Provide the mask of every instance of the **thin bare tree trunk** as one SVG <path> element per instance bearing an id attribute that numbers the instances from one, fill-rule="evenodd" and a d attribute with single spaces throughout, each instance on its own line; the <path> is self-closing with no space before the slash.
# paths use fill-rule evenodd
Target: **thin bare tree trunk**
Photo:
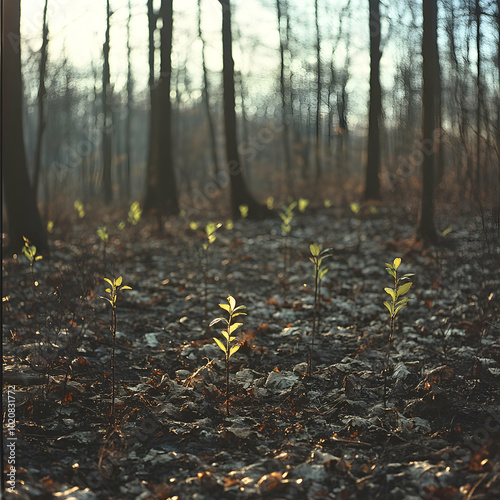
<path id="1" fill-rule="evenodd" d="M 436 122 L 436 94 L 435 89 L 437 60 L 438 56 L 437 35 L 437 0 L 423 0 L 423 43 L 422 47 L 423 61 L 422 134 L 422 152 L 424 157 L 422 167 L 422 192 L 420 212 L 415 239 L 429 243 L 436 242 L 438 238 L 434 223 L 435 160 L 434 137 Z"/>
<path id="2" fill-rule="evenodd" d="M 215 127 L 210 106 L 210 100 L 208 76 L 208 72 L 206 66 L 205 48 L 206 44 L 201 27 L 201 0 L 198 0 L 198 34 L 202 44 L 202 60 L 203 82 L 203 102 L 205 107 L 208 125 L 212 160 L 212 171 L 216 179 L 219 172 L 219 167 L 217 155 L 217 145 Z"/>
<path id="3" fill-rule="evenodd" d="M 133 85 L 131 65 L 131 57 L 130 28 L 132 15 L 131 6 L 131 1 L 129 0 L 128 5 L 127 36 L 127 82 L 126 86 L 127 92 L 127 108 L 126 131 L 126 142 L 125 146 L 126 152 L 126 165 L 125 188 L 125 195 L 128 201 L 132 200 L 131 199 L 131 135 L 132 113 Z"/>
<path id="4" fill-rule="evenodd" d="M 43 12 L 42 43 L 40 59 L 39 89 L 38 92 L 38 128 L 35 152 L 34 188 L 35 200 L 38 198 L 38 193 L 41 168 L 41 158 L 44 130 L 45 132 L 46 122 L 44 109 L 46 96 L 45 80 L 48 49 L 48 31 L 47 16 L 48 0 L 45 0 L 45 4 Z"/>
<path id="5" fill-rule="evenodd" d="M 369 115 L 368 147 L 367 156 L 366 175 L 364 197 L 367 200 L 371 199 L 378 200 L 381 198 L 380 191 L 380 182 L 379 178 L 381 157 L 380 159 L 380 125 L 382 101 L 380 79 L 380 61 L 381 57 L 380 42 L 381 38 L 380 13 L 380 0 L 369 0 L 370 53 L 370 92 Z"/>
<path id="6" fill-rule="evenodd" d="M 110 107 L 111 94 L 110 81 L 110 67 L 109 62 L 110 40 L 110 2 L 107 0 L 106 9 L 107 14 L 106 19 L 106 27 L 105 42 L 103 46 L 103 53 L 104 57 L 103 72 L 102 97 L 103 107 L 103 120 L 104 118 L 102 141 L 103 163 L 103 188 L 104 202 L 109 205 L 112 201 L 113 196 L 112 189 L 111 162 L 112 161 L 111 126 L 112 119 Z"/>
<path id="7" fill-rule="evenodd" d="M 281 4 L 280 0 L 276 0 L 277 10 L 280 53 L 280 87 L 282 110 L 282 116 L 283 132 L 282 136 L 283 140 L 284 159 L 285 159 L 284 171 L 285 181 L 287 185 L 289 195 L 293 192 L 293 187 L 291 173 L 291 162 L 290 139 L 290 134 L 287 113 L 288 106 L 286 96 L 285 71 L 285 62 L 284 58 L 285 52 L 285 44 L 283 40 L 282 27 L 282 19 Z"/>
<path id="8" fill-rule="evenodd" d="M 316 111 L 315 134 L 315 164 L 316 168 L 315 175 L 315 183 L 317 184 L 320 179 L 322 170 L 321 159 L 320 128 L 321 95 L 321 41 L 319 23 L 318 0 L 315 0 L 315 19 L 316 41 L 317 76 L 316 87 Z"/>

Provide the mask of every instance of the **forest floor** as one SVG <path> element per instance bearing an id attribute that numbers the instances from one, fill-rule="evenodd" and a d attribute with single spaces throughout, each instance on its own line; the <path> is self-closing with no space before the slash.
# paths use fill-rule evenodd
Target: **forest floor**
<path id="1" fill-rule="evenodd" d="M 334 209 L 296 216 L 288 239 L 289 265 L 285 274 L 280 219 L 235 222 L 232 231 L 221 227 L 209 247 L 206 288 L 202 264 L 203 231 L 190 229 L 182 218 L 167 221 L 162 238 L 144 223 L 118 231 L 112 218 L 105 219 L 111 238 L 105 247 L 87 217 L 54 230 L 51 257 L 29 265 L 25 257 L 3 260 L 3 309 L 4 473 L 9 471 L 8 459 L 15 460 L 15 498 L 104 499 L 326 499 L 500 499 L 500 246 L 496 221 L 451 214 L 438 222 L 442 230 L 451 224 L 454 230 L 445 237 L 448 246 L 426 249 L 409 243 L 415 226 L 382 206 L 377 213 L 359 217 Z M 384 366 L 389 330 L 389 314 L 383 303 L 393 282 L 383 264 L 401 256 L 401 271 L 414 273 L 410 304 L 398 314 L 391 354 L 387 406 L 383 406 Z M 208 329 L 209 321 L 225 313 L 219 306 L 231 294 L 248 309 L 236 334 L 242 348 L 230 358 L 230 416 L 226 415 L 224 355 L 212 338 L 221 336 L 220 324 Z M 308 260 L 311 241 L 334 249 L 321 290 L 321 325 L 314 344 L 312 377 L 306 376 L 313 311 L 312 263 Z M 116 376 L 117 397 L 114 422 L 111 418 L 111 307 L 100 297 L 106 295 L 104 278 L 120 277 L 133 289 L 121 291 L 117 305 Z"/>

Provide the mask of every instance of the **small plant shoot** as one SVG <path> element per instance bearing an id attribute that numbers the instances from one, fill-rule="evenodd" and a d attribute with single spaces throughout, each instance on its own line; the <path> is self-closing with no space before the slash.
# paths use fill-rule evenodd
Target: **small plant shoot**
<path id="1" fill-rule="evenodd" d="M 139 223 L 142 213 L 139 202 L 136 201 L 131 204 L 128 214 L 128 218 L 127 219 L 129 223 L 135 226 Z"/>
<path id="2" fill-rule="evenodd" d="M 247 315 L 243 310 L 247 307 L 243 305 L 236 306 L 236 300 L 230 295 L 227 296 L 227 304 L 219 304 L 219 307 L 228 313 L 228 318 L 220 317 L 216 318 L 210 323 L 210 327 L 220 322 L 225 323 L 226 327 L 221 333 L 224 338 L 225 342 L 222 342 L 219 338 L 214 337 L 215 342 L 225 355 L 226 381 L 226 410 L 228 417 L 230 413 L 229 408 L 229 361 L 232 355 L 237 352 L 241 345 L 235 342 L 236 338 L 233 334 L 243 324 L 238 322 L 233 322 L 234 318 L 240 315 Z"/>
<path id="3" fill-rule="evenodd" d="M 294 210 L 297 206 L 297 202 L 292 202 L 287 206 L 283 206 L 282 210 L 279 213 L 279 215 L 282 220 L 281 228 L 281 232 L 283 239 L 283 256 L 284 268 L 283 277 L 286 278 L 288 271 L 289 250 L 288 245 L 288 238 L 292 228 L 292 223 L 294 216 Z"/>
<path id="4" fill-rule="evenodd" d="M 387 404 L 387 377 L 388 373 L 390 352 L 394 331 L 394 321 L 397 315 L 409 302 L 409 297 L 402 297 L 407 294 L 413 284 L 411 281 L 407 281 L 415 274 L 411 273 L 405 274 L 402 276 L 398 277 L 398 269 L 401 263 L 401 258 L 395 258 L 392 264 L 385 262 L 386 270 L 394 279 L 394 288 L 387 287 L 383 289 L 390 297 L 390 301 L 384 301 L 384 305 L 390 313 L 390 331 L 386 353 L 384 375 L 384 408 Z"/>
<path id="5" fill-rule="evenodd" d="M 112 333 L 112 345 L 111 362 L 112 384 L 111 416 L 112 419 L 114 415 L 115 397 L 115 353 L 117 318 L 117 303 L 119 292 L 133 289 L 129 286 L 122 284 L 123 280 L 121 275 L 115 279 L 103 278 L 110 286 L 104 290 L 108 295 L 108 297 L 99 297 L 101 298 L 110 304 L 112 312 L 112 320 L 110 329 Z"/>
<path id="6" fill-rule="evenodd" d="M 35 280 L 34 271 L 34 262 L 42 259 L 42 255 L 37 255 L 37 249 L 35 245 L 32 245 L 30 241 L 23 235 L 24 245 L 22 251 L 26 258 L 28 259 L 31 271 L 33 285 L 34 287 L 38 286 L 38 281 Z"/>
<path id="7" fill-rule="evenodd" d="M 298 206 L 299 212 L 304 213 L 309 204 L 309 200 L 308 200 L 304 198 L 300 198 L 298 202 Z"/>
<path id="8" fill-rule="evenodd" d="M 314 298 L 313 321 L 311 335 L 311 340 L 308 367 L 308 377 L 312 376 L 312 370 L 313 364 L 312 360 L 314 348 L 314 343 L 315 333 L 319 331 L 320 322 L 321 290 L 321 281 L 328 271 L 330 269 L 322 264 L 324 260 L 332 255 L 332 249 L 330 248 L 323 250 L 321 245 L 315 243 L 311 243 L 309 248 L 310 248 L 311 257 L 308 258 L 314 264 L 314 271 L 313 275 L 314 281 Z"/>
<path id="9" fill-rule="evenodd" d="M 78 214 L 79 218 L 84 218 L 85 216 L 85 210 L 83 204 L 78 200 L 77 199 L 74 203 L 74 207 Z"/>
<path id="10" fill-rule="evenodd" d="M 239 208 L 240 214 L 242 218 L 247 218 L 249 209 L 250 208 L 246 205 L 240 205 Z"/>
<path id="11" fill-rule="evenodd" d="M 208 283 L 209 257 L 209 248 L 212 243 L 216 241 L 216 232 L 222 225 L 222 223 L 208 223 L 205 228 L 205 237 L 206 241 L 202 244 L 203 252 L 202 266 L 204 278 L 204 295 L 205 313 L 207 309 Z"/>

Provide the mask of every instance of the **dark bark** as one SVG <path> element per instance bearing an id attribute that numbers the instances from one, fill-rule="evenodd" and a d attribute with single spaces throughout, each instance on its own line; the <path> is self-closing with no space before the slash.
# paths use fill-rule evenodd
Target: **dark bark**
<path id="1" fill-rule="evenodd" d="M 171 60 L 173 24 L 173 0 L 162 0 L 159 15 L 162 19 L 162 26 L 160 34 L 160 76 L 158 80 L 151 84 L 151 66 L 150 71 L 151 110 L 152 116 L 150 136 L 150 153 L 147 176 L 147 189 L 144 207 L 145 212 L 154 211 L 161 215 L 177 215 L 179 211 L 177 192 L 172 150 L 172 106 L 170 96 L 172 67 Z M 154 13 L 150 12 L 150 43 L 151 41 L 151 20 L 156 24 Z M 154 66 L 154 53 L 153 55 L 153 68 Z M 153 111 L 157 107 L 157 112 Z"/>
<path id="2" fill-rule="evenodd" d="M 481 9 L 480 0 L 475 0 L 475 7 L 474 11 L 476 26 L 476 41 L 477 63 L 476 88 L 477 95 L 476 108 L 476 146 L 475 155 L 476 177 L 476 187 L 478 194 L 481 190 L 481 111 L 483 107 L 483 97 L 482 74 L 482 62 L 481 39 Z"/>
<path id="3" fill-rule="evenodd" d="M 437 77 L 436 72 L 438 52 L 437 39 L 437 0 L 423 0 L 423 39 L 422 43 L 423 65 L 422 129 L 422 151 L 423 155 L 422 172 L 422 191 L 420 211 L 416 234 L 416 239 L 425 243 L 436 243 L 438 238 L 434 223 L 435 160 L 434 138 L 436 119 L 436 95 L 435 91 Z"/>
<path id="4" fill-rule="evenodd" d="M 288 106 L 286 96 L 285 69 L 285 48 L 286 40 L 283 39 L 282 26 L 281 0 L 276 0 L 277 10 L 280 53 L 280 88 L 282 109 L 283 139 L 284 161 L 284 171 L 285 181 L 287 185 L 289 195 L 293 192 L 293 187 L 291 173 L 290 133 L 287 115 Z"/>
<path id="5" fill-rule="evenodd" d="M 316 42 L 316 57 L 317 61 L 316 76 L 316 109 L 315 132 L 315 182 L 318 183 L 320 179 L 322 170 L 321 159 L 320 128 L 321 93 L 321 41 L 319 23 L 318 0 L 315 0 L 315 20 Z"/>
<path id="6" fill-rule="evenodd" d="M 112 157 L 111 121 L 112 121 L 110 106 L 110 99 L 111 99 L 109 54 L 110 46 L 110 16 L 111 16 L 109 0 L 107 0 L 106 13 L 106 26 L 105 41 L 103 45 L 103 54 L 104 58 L 103 71 L 102 96 L 103 108 L 103 130 L 102 143 L 103 165 L 103 194 L 105 203 L 110 204 L 113 198 L 112 187 L 111 165 Z"/>
<path id="7" fill-rule="evenodd" d="M 267 208 L 257 202 L 250 192 L 242 172 L 238 149 L 237 129 L 236 124 L 234 72 L 234 62 L 232 54 L 231 9 L 229 0 L 219 0 L 222 6 L 223 69 L 224 103 L 224 116 L 226 147 L 226 156 L 229 172 L 231 192 L 231 211 L 234 218 L 241 217 L 239 208 L 241 204 L 248 206 L 248 218 L 263 218 L 267 213 Z"/>
<path id="8" fill-rule="evenodd" d="M 369 0 L 369 18 L 370 40 L 370 91 L 368 145 L 364 197 L 365 200 L 381 200 L 379 175 L 381 162 L 380 133 L 380 127 L 382 100 L 380 80 L 380 60 L 382 54 L 380 48 L 381 35 L 380 14 L 380 4 L 379 0 Z"/>
<path id="9" fill-rule="evenodd" d="M 40 58 L 39 88 L 38 93 L 38 127 L 35 152 L 34 188 L 35 200 L 38 196 L 39 183 L 41 168 L 41 157 L 44 131 L 46 126 L 45 109 L 44 111 L 46 95 L 45 81 L 48 47 L 48 31 L 47 16 L 48 0 L 45 0 L 45 4 L 43 12 L 42 43 Z"/>
<path id="10" fill-rule="evenodd" d="M 131 66 L 131 55 L 130 32 L 130 27 L 132 15 L 131 10 L 131 2 L 129 0 L 128 5 L 127 37 L 127 83 L 126 87 L 127 91 L 127 108 L 126 131 L 125 150 L 126 148 L 126 164 L 125 187 L 125 196 L 130 202 L 131 196 L 131 134 L 132 112 L 133 84 Z"/>
<path id="11" fill-rule="evenodd" d="M 210 107 L 210 100 L 208 76 L 206 65 L 205 50 L 206 45 L 201 28 L 201 0 L 198 0 L 198 31 L 199 37 L 202 43 L 202 59 L 203 81 L 203 91 L 202 89 L 203 101 L 206 112 L 208 125 L 210 142 L 212 161 L 212 171 L 216 179 L 220 168 L 219 167 L 217 155 L 217 147 L 215 127 Z"/>
<path id="12" fill-rule="evenodd" d="M 2 126 L 2 163 L 3 191 L 7 213 L 9 244 L 6 253 L 18 253 L 23 247 L 24 243 L 23 236 L 29 239 L 32 244 L 36 246 L 39 253 L 48 253 L 48 243 L 36 202 L 34 192 L 29 178 L 23 136 L 22 109 L 22 86 L 20 44 L 20 0 L 11 0 L 3 3 L 2 50 L 2 123 L 9 126 Z"/>

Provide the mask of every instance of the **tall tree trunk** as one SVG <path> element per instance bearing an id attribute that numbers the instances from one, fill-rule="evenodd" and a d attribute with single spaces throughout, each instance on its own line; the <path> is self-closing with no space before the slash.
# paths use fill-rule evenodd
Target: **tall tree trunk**
<path id="1" fill-rule="evenodd" d="M 424 159 L 422 165 L 422 191 L 420 212 L 415 239 L 428 243 L 436 242 L 438 238 L 434 223 L 435 158 L 434 137 L 436 122 L 436 83 L 437 77 L 436 72 L 438 54 L 437 37 L 437 0 L 423 0 L 423 39 L 422 43 L 423 65 L 422 130 L 422 151 Z"/>
<path id="2" fill-rule="evenodd" d="M 125 188 L 125 196 L 130 202 L 131 196 L 131 134 L 132 112 L 133 84 L 131 66 L 131 55 L 130 32 L 130 27 L 132 15 L 131 5 L 131 1 L 129 0 L 128 5 L 127 36 L 127 83 L 126 87 L 127 91 L 127 108 L 126 131 L 126 142 L 125 146 L 126 150 L 126 165 Z"/>
<path id="3" fill-rule="evenodd" d="M 45 113 L 44 108 L 46 96 L 45 80 L 48 48 L 48 31 L 47 16 L 48 0 L 45 0 L 45 4 L 43 12 L 42 41 L 40 60 L 39 85 L 38 96 L 38 126 L 35 153 L 34 188 L 35 200 L 38 196 L 39 183 L 41 168 L 41 155 L 42 151 L 43 137 L 46 125 Z"/>
<path id="4" fill-rule="evenodd" d="M 20 45 L 20 0 L 11 0 L 3 3 L 2 56 L 2 90 L 1 95 L 2 123 L 9 126 L 2 126 L 2 162 L 3 190 L 7 212 L 9 242 L 7 253 L 18 253 L 23 247 L 24 243 L 23 236 L 29 239 L 32 244 L 36 246 L 39 253 L 48 253 L 48 243 L 36 202 L 34 192 L 29 178 L 23 136 L 22 109 L 22 83 Z"/>
<path id="5" fill-rule="evenodd" d="M 172 106 L 170 97 L 172 65 L 171 60 L 173 24 L 173 0 L 162 0 L 159 14 L 162 19 L 162 26 L 160 34 L 160 77 L 153 85 L 151 108 L 152 116 L 152 129 L 150 133 L 151 151 L 148 168 L 147 189 L 144 210 L 149 211 L 153 210 L 162 215 L 177 215 L 179 211 L 177 192 L 172 150 Z M 159 111 L 155 114 L 153 110 L 157 106 Z"/>
<path id="6" fill-rule="evenodd" d="M 112 201 L 113 196 L 112 189 L 112 178 L 111 174 L 112 148 L 111 140 L 112 120 L 110 106 L 111 93 L 110 82 L 110 67 L 109 62 L 110 40 L 110 2 L 107 0 L 106 9 L 107 14 L 106 19 L 106 27 L 105 42 L 103 46 L 103 54 L 104 58 L 103 71 L 102 98 L 103 104 L 103 121 L 102 151 L 103 157 L 103 190 L 104 202 L 109 205 Z"/>
<path id="7" fill-rule="evenodd" d="M 380 190 L 380 182 L 379 178 L 381 158 L 380 137 L 380 125 L 382 100 L 380 80 L 380 63 L 381 55 L 380 45 L 381 35 L 380 12 L 380 4 L 379 0 L 369 0 L 369 18 L 370 40 L 370 92 L 369 115 L 368 145 L 364 199 L 367 200 L 372 199 L 377 200 L 381 199 Z"/>
<path id="8" fill-rule="evenodd" d="M 320 123 L 321 115 L 320 117 L 321 105 L 321 42 L 319 22 L 318 4 L 318 0 L 315 0 L 315 19 L 316 41 L 316 52 L 317 66 L 316 75 L 317 79 L 316 84 L 316 110 L 315 133 L 315 165 L 316 169 L 315 174 L 315 183 L 318 183 L 320 179 L 322 170 L 321 159 L 320 128 Z"/>
<path id="9" fill-rule="evenodd" d="M 476 187 L 478 195 L 480 195 L 481 189 L 481 119 L 481 112 L 483 105 L 482 69 L 481 35 L 481 7 L 480 0 L 475 0 L 475 7 L 474 12 L 476 24 L 476 41 L 477 63 L 476 88 L 477 95 L 476 106 L 476 148 L 475 153 L 476 179 Z"/>
<path id="10" fill-rule="evenodd" d="M 210 106 L 208 74 L 206 63 L 205 51 L 206 45 L 201 26 L 201 0 L 198 0 L 198 31 L 199 37 L 202 43 L 202 60 L 203 82 L 203 102 L 205 107 L 209 132 L 212 161 L 212 171 L 216 179 L 219 172 L 219 167 L 217 155 L 217 147 L 215 127 Z"/>
<path id="11" fill-rule="evenodd" d="M 291 195 L 293 191 L 293 186 L 291 174 L 291 162 L 290 139 L 290 134 L 287 113 L 288 106 L 286 96 L 285 71 L 285 44 L 282 31 L 282 21 L 281 2 L 280 0 L 276 0 L 277 9 L 278 27 L 280 54 L 280 87 L 282 110 L 282 118 L 283 132 L 282 136 L 283 140 L 284 160 L 284 175 L 288 190 L 288 194 Z"/>
<path id="12" fill-rule="evenodd" d="M 261 218 L 267 214 L 267 208 L 257 202 L 248 189 L 242 170 L 239 156 L 236 123 L 235 100 L 234 71 L 234 63 L 232 52 L 231 13 L 230 0 L 219 0 L 222 6 L 223 71 L 224 101 L 224 115 L 226 146 L 226 157 L 229 170 L 231 193 L 231 210 L 234 218 L 241 217 L 239 207 L 245 204 L 248 208 L 248 218 Z"/>

